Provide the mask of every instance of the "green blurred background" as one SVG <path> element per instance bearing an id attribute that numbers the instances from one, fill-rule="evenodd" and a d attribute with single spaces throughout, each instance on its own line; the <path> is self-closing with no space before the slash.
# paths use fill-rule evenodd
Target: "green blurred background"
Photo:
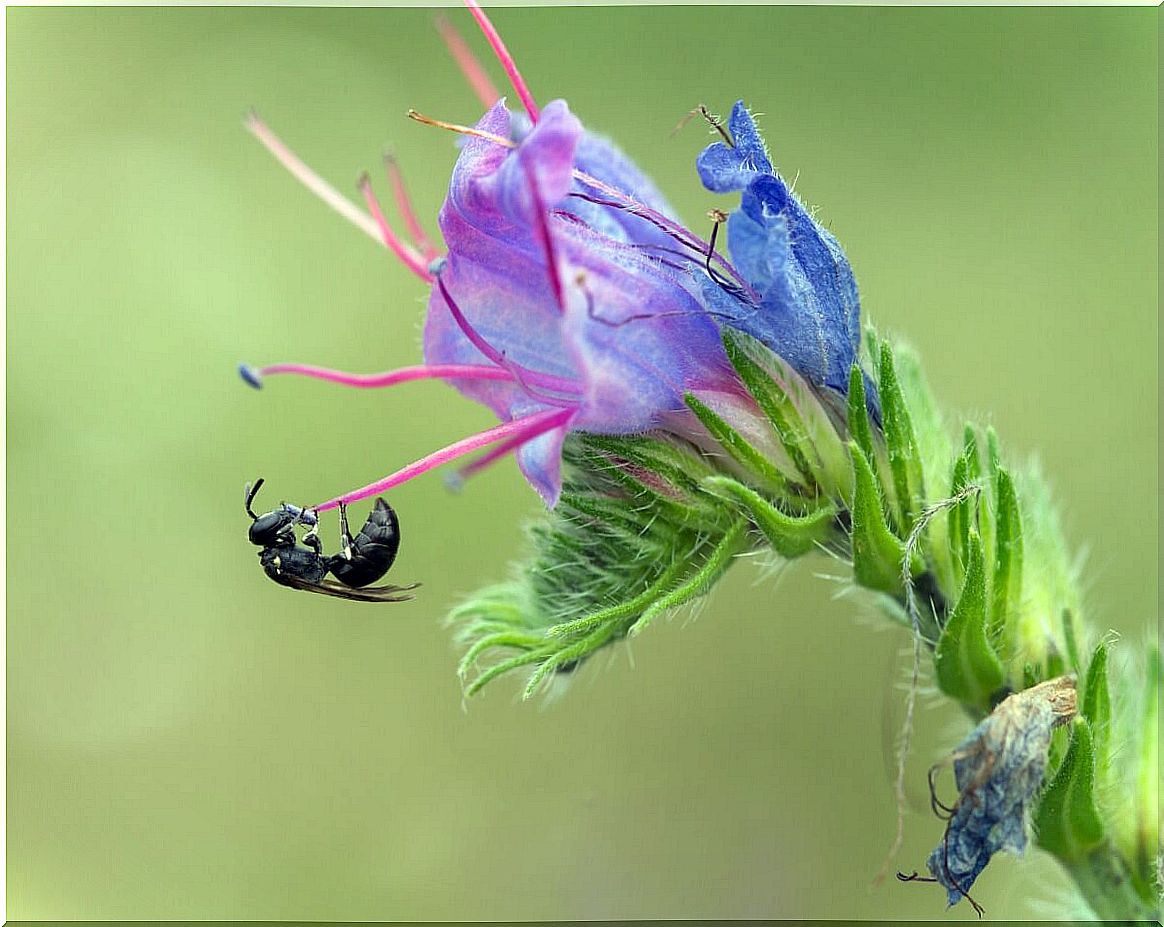
<path id="1" fill-rule="evenodd" d="M 431 476 L 393 493 L 405 539 L 393 579 L 425 582 L 414 604 L 378 607 L 291 593 L 264 579 L 245 535 L 242 483 L 262 474 L 276 499 L 317 500 L 365 483 L 491 420 L 437 383 L 367 393 L 286 378 L 255 394 L 237 380 L 235 364 L 295 360 L 369 371 L 416 362 L 424 289 L 379 249 L 302 191 L 240 126 L 251 104 L 315 167 L 346 191 L 391 141 L 423 213 L 435 215 L 455 153 L 452 137 L 405 120 L 407 107 L 463 122 L 479 113 L 423 10 L 8 9 L 8 916 L 14 918 L 267 918 L 940 917 L 944 899 L 933 885 L 869 885 L 894 832 L 888 746 L 898 720 L 905 635 L 884 630 L 860 597 L 838 598 L 830 561 L 800 562 L 774 582 L 742 563 L 700 611 L 592 660 L 559 699 L 520 705 L 514 678 L 495 683 L 465 709 L 442 616 L 460 595 L 505 574 L 538 501 L 509 464 L 479 477 L 457 497 Z M 917 345 L 946 407 L 992 420 L 1013 455 L 1039 455 L 1062 503 L 1069 542 L 1091 553 L 1084 573 L 1091 620 L 1138 648 L 1157 616 L 1157 11 L 748 8 L 505 9 L 494 16 L 541 102 L 563 95 L 589 126 L 618 139 L 693 223 L 720 200 L 701 190 L 691 166 L 705 127 L 668 132 L 695 103 L 724 111 L 741 96 L 757 109 L 777 163 L 848 249 L 871 318 Z M 990 866 L 974 893 L 994 918 L 1062 914 L 1065 880 L 1038 854 Z M 942 826 L 923 809 L 925 767 L 965 729 L 952 711 L 922 713 L 902 869 L 921 867 Z M 479 50 L 466 13 L 451 11 Z"/>

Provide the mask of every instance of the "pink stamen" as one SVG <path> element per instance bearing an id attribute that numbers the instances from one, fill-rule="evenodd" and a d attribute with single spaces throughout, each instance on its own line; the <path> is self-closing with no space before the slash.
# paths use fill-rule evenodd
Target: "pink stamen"
<path id="1" fill-rule="evenodd" d="M 529 440 L 522 435 L 502 442 L 479 456 L 455 472 L 455 482 L 459 487 L 460 483 L 514 452 Z"/>
<path id="2" fill-rule="evenodd" d="M 532 398 L 546 404 L 566 408 L 575 407 L 578 403 L 581 391 L 576 383 L 568 398 L 564 398 L 549 394 L 533 386 L 522 374 L 523 368 L 502 356 L 505 364 L 505 370 L 513 375 L 514 380 L 523 391 Z"/>
<path id="3" fill-rule="evenodd" d="M 466 80 L 485 108 L 491 108 L 500 98 L 500 94 L 469 47 L 456 29 L 444 15 L 437 15 L 436 26 L 443 40 Z"/>
<path id="4" fill-rule="evenodd" d="M 434 275 L 428 270 L 427 263 L 417 251 L 398 237 L 388 223 L 372 188 L 369 177 L 365 174 L 360 177 L 358 185 L 375 222 L 383 242 L 413 274 L 429 284 L 434 280 Z"/>
<path id="5" fill-rule="evenodd" d="M 476 0 L 464 0 L 466 6 L 474 17 L 492 48 L 529 116 L 531 122 L 536 123 L 539 117 L 539 110 L 513 59 L 500 36 Z"/>
<path id="6" fill-rule="evenodd" d="M 573 194 L 605 206 L 623 209 L 653 224 L 698 255 L 706 255 L 709 249 L 709 242 L 655 210 L 639 202 L 629 195 L 585 172 L 575 169 L 571 173 L 575 180 L 605 194 L 611 199 L 607 202 L 584 194 Z M 423 124 L 478 138 L 512 150 L 519 147 L 518 143 L 498 135 L 471 127 L 448 122 L 430 117 L 413 110 L 408 110 L 408 117 Z M 756 294 L 730 262 L 717 251 L 712 254 L 712 259 L 728 273 L 738 285 L 751 295 Z"/>
<path id="7" fill-rule="evenodd" d="M 706 255 L 710 249 L 710 243 L 680 224 L 675 222 L 663 214 L 639 202 L 627 194 L 591 175 L 576 169 L 572 173 L 575 179 L 611 197 L 616 202 L 604 204 L 621 208 L 653 224 L 695 252 Z M 754 295 L 754 291 L 742 277 L 730 262 L 716 251 L 710 257 L 723 268 L 743 289 Z"/>
<path id="8" fill-rule="evenodd" d="M 385 153 L 384 161 L 399 212 L 411 237 L 417 248 L 426 261 L 430 262 L 441 254 L 439 250 L 432 244 L 416 216 L 405 186 L 400 168 L 394 156 Z"/>
<path id="9" fill-rule="evenodd" d="M 313 508 L 319 513 L 338 507 L 341 503 L 350 504 L 387 491 L 432 469 L 496 442 L 521 437 L 521 443 L 525 443 L 545 433 L 566 425 L 576 413 L 576 408 L 549 410 L 532 414 L 494 427 L 456 442 L 406 466 L 381 480 L 331 499 Z"/>
<path id="10" fill-rule="evenodd" d="M 326 204 L 376 241 L 384 244 L 381 232 L 375 221 L 324 180 L 295 155 L 252 110 L 245 119 L 245 126 L 293 176 Z"/>
<path id="11" fill-rule="evenodd" d="M 556 392 L 568 395 L 577 395 L 580 387 L 576 381 L 566 378 L 531 370 L 507 358 L 483 338 L 470 323 L 451 296 L 441 276 L 437 275 L 436 284 L 457 325 L 472 344 L 487 358 L 498 366 L 512 371 L 515 377 L 534 385 Z"/>
<path id="12" fill-rule="evenodd" d="M 310 365 L 288 363 L 268 365 L 260 368 L 246 368 L 243 375 L 251 385 L 261 386 L 262 378 L 272 375 L 289 374 L 317 379 L 357 388 L 373 388 L 386 387 L 412 381 L 430 379 L 496 380 L 512 381 L 516 378 L 507 370 L 495 366 L 448 364 L 420 365 L 406 367 L 386 372 L 370 374 L 358 374 Z"/>
<path id="13" fill-rule="evenodd" d="M 519 153 L 518 157 L 526 177 L 533 203 L 537 233 L 546 256 L 551 285 L 559 311 L 566 312 L 565 298 L 557 264 L 555 251 L 547 218 L 545 206 L 542 201 L 533 170 Z"/>

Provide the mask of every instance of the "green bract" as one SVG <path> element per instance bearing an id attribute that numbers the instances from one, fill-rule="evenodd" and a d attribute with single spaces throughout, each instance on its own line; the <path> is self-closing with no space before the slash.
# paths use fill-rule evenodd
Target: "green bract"
<path id="1" fill-rule="evenodd" d="M 966 425 L 960 446 L 951 442 L 912 353 L 869 336 L 877 355 L 865 358 L 880 395 L 880 420 L 870 417 L 864 373 L 854 364 L 846 397 L 809 384 L 766 348 L 741 332 L 724 330 L 725 353 L 748 394 L 688 393 L 685 400 L 694 422 L 688 429 L 629 436 L 571 435 L 564 447 L 564 486 L 560 504 L 530 528 L 531 557 L 507 583 L 482 591 L 450 615 L 466 650 L 460 668 L 470 694 L 508 671 L 526 668 L 526 698 L 590 656 L 708 592 L 740 553 L 762 551 L 790 560 L 824 550 L 851 562 L 853 581 L 887 603 L 904 626 L 915 629 L 933 661 L 937 685 L 975 720 L 986 719 L 1006 696 L 1072 672 L 1078 674 L 1079 703 L 1069 737 L 1051 737 L 1047 756 L 1013 760 L 1016 769 L 1047 770 L 1036 814 L 1038 845 L 1060 859 L 1096 912 L 1146 917 L 1156 910 L 1156 694 L 1160 661 L 1151 658 L 1147 690 L 1140 699 L 1113 699 L 1108 643 L 1091 644 L 1054 509 L 1036 471 L 1005 464 L 995 432 Z M 1000 815 L 1011 837 L 986 841 L 982 866 L 997 849 L 1022 847 L 1028 822 Z M 1119 771 L 1111 761 L 1117 737 L 1129 752 Z"/>

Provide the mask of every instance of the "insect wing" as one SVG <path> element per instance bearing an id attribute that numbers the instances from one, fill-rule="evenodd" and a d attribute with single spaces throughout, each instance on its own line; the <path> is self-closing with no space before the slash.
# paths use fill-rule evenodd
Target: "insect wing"
<path id="1" fill-rule="evenodd" d="M 419 582 L 405 586 L 351 587 L 329 580 L 324 580 L 319 583 L 311 583 L 285 573 L 281 580 L 284 584 L 297 589 L 355 601 L 378 602 L 402 602 L 412 600 L 415 596 L 403 594 L 419 587 Z"/>

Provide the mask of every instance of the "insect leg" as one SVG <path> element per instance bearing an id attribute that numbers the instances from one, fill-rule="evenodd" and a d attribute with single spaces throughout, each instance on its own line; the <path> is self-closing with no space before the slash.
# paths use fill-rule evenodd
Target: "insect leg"
<path id="1" fill-rule="evenodd" d="M 339 505 L 341 528 L 341 551 L 345 559 L 350 561 L 352 557 L 351 547 L 352 543 L 352 538 L 347 517 L 347 505 L 341 502 Z"/>
<path id="2" fill-rule="evenodd" d="M 303 536 L 303 543 L 313 551 L 317 555 L 322 555 L 322 545 L 318 535 L 318 523 L 314 524 Z"/>

